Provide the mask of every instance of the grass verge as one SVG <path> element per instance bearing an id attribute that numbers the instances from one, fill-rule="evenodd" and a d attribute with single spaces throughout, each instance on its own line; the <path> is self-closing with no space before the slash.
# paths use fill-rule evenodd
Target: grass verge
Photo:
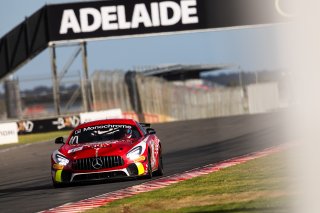
<path id="1" fill-rule="evenodd" d="M 12 144 L 8 144 L 0 145 L 0 148 L 6 148 L 18 145 L 25 144 L 41 142 L 48 141 L 54 141 L 55 138 L 61 136 L 68 136 L 70 132 L 69 130 L 67 131 L 60 131 L 44 133 L 31 134 L 21 135 L 18 136 L 20 142 Z"/>
<path id="2" fill-rule="evenodd" d="M 287 184 L 289 180 L 288 171 L 286 160 L 287 152 L 281 152 L 242 164 L 224 169 L 214 173 L 175 184 L 165 188 L 141 194 L 113 202 L 101 207 L 87 211 L 86 213 L 122 212 L 126 213 L 137 212 L 226 212 L 224 213 L 257 212 L 267 213 L 272 212 L 289 212 L 287 207 L 292 194 L 288 189 Z"/>
<path id="3" fill-rule="evenodd" d="M 19 143 L 22 144 L 38 142 L 48 141 L 53 140 L 58 137 L 62 136 L 66 136 L 69 135 L 70 131 L 69 130 L 67 131 L 60 131 L 44 133 L 32 134 L 23 135 L 19 135 Z"/>

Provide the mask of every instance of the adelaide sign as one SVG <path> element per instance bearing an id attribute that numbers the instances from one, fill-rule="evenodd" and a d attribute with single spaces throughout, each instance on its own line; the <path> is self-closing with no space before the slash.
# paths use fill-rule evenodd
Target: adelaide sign
<path id="1" fill-rule="evenodd" d="M 79 21 L 77 18 L 73 9 L 68 9 L 63 11 L 59 33 L 62 34 L 67 34 L 69 30 L 73 33 L 89 32 L 93 32 L 99 29 L 103 31 L 107 31 L 125 29 L 137 29 L 140 25 L 146 28 L 164 26 L 172 26 L 181 21 L 183 25 L 199 23 L 196 5 L 197 5 L 196 0 L 184 0 L 179 3 L 170 1 L 160 2 L 155 2 L 148 4 L 151 10 L 149 15 L 146 4 L 141 3 L 139 4 L 135 4 L 132 12 L 132 16 L 128 18 L 126 15 L 126 8 L 124 5 L 112 6 L 103 6 L 99 9 L 90 7 L 79 9 Z M 169 11 L 173 12 L 171 16 L 169 16 Z M 92 18 L 92 22 L 88 23 L 90 18 Z"/>
<path id="2" fill-rule="evenodd" d="M 77 41 L 86 41 L 96 39 L 102 39 L 153 35 L 184 32 L 212 30 L 218 29 L 250 27 L 289 21 L 292 14 L 290 11 L 291 0 L 107 0 L 105 1 L 92 1 L 47 5 L 37 11 L 14 28 L 0 39 L 0 79 L 16 69 L 30 59 L 34 57 L 51 44 L 56 44 Z"/>
<path id="3" fill-rule="evenodd" d="M 75 3 L 54 5 L 47 5 L 47 12 L 50 41 L 59 41 L 122 36 L 126 36 L 146 34 L 169 33 L 183 31 L 203 30 L 208 29 L 254 25 L 269 24 L 284 21 L 288 18 L 278 13 L 275 6 L 275 0 L 157 0 L 159 1 L 141 0 L 132 1 L 124 0 L 112 0 L 108 1 L 103 1 Z"/>

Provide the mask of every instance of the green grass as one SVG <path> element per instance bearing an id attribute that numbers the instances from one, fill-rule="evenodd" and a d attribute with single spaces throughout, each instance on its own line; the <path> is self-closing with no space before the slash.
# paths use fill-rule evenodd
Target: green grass
<path id="1" fill-rule="evenodd" d="M 224 169 L 214 173 L 175 184 L 168 187 L 150 192 L 144 193 L 125 199 L 118 200 L 104 206 L 87 211 L 87 213 L 118 212 L 130 213 L 131 212 L 226 212 L 230 213 L 251 212 L 260 212 L 264 213 L 275 212 L 288 212 L 287 207 L 292 194 L 288 189 L 287 184 L 289 180 L 287 173 L 286 152 L 282 152 L 258 159 L 242 164 Z"/>
<path id="2" fill-rule="evenodd" d="M 65 136 L 69 135 L 70 131 L 69 130 L 67 131 L 60 131 L 44 133 L 33 134 L 21 135 L 19 137 L 19 143 L 24 144 L 28 143 L 41 142 L 45 141 L 56 140 L 54 139 L 61 136 Z"/>
<path id="3" fill-rule="evenodd" d="M 70 132 L 71 131 L 57 131 L 55 132 L 44 133 L 32 134 L 20 135 L 18 136 L 19 140 L 19 143 L 11 144 L 0 145 L 0 148 L 12 147 L 13 146 L 21 144 L 25 144 L 41 142 L 48 141 L 54 141 L 55 139 L 56 138 L 60 136 L 68 136 Z"/>

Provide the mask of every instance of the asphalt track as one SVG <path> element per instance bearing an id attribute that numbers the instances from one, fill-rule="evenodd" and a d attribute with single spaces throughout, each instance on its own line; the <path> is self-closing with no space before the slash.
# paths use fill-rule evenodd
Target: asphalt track
<path id="1" fill-rule="evenodd" d="M 286 136 L 283 129 L 285 125 L 285 113 L 272 113 L 270 114 L 248 115 L 223 118 L 196 120 L 153 125 L 163 145 L 163 155 L 165 170 L 165 175 L 170 175 L 208 164 L 217 162 L 263 149 L 290 141 L 291 139 Z M 135 180 L 84 185 L 56 189 L 52 187 L 50 173 L 50 153 L 59 147 L 51 141 L 25 146 L 13 147 L 9 150 L 0 150 L 0 213 L 11 212 L 19 213 L 36 212 L 49 209 L 69 202 L 73 202 L 145 182 L 147 180 Z"/>

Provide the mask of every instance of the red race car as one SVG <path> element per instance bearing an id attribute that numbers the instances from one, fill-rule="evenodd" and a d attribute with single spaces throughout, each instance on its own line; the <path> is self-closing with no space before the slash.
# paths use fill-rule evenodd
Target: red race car
<path id="1" fill-rule="evenodd" d="M 163 175 L 162 151 L 160 141 L 156 135 L 154 129 L 150 128 L 150 124 L 139 123 L 131 119 L 109 119 L 90 122 L 82 124 L 76 127 L 65 142 L 63 137 L 60 137 L 55 140 L 55 144 L 63 144 L 58 150 L 54 151 L 51 157 L 51 168 L 53 185 L 57 187 L 77 182 L 112 179 L 113 178 L 135 177 L 144 176 L 150 178 L 154 175 Z"/>

